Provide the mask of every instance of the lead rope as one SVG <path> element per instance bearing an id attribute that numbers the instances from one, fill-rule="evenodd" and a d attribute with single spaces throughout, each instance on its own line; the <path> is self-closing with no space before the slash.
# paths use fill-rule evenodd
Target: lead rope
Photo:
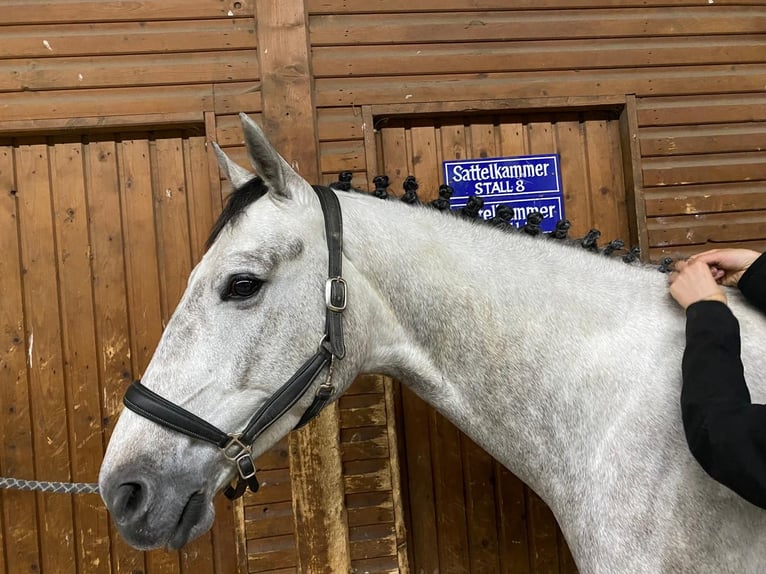
<path id="1" fill-rule="evenodd" d="M 0 489 L 47 492 L 61 494 L 94 494 L 99 492 L 98 483 L 93 483 L 48 482 L 43 481 L 29 480 L 6 477 L 0 477 Z"/>

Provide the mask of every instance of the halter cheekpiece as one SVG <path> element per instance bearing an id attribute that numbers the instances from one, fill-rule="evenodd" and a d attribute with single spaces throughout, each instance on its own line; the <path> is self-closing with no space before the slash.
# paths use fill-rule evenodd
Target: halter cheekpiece
<path id="1" fill-rule="evenodd" d="M 340 205 L 334 192 L 329 187 L 313 186 L 323 210 L 328 250 L 328 278 L 325 285 L 326 324 L 324 334 L 315 353 L 261 406 L 241 432 L 226 433 L 194 414 L 160 396 L 136 381 L 128 388 L 123 400 L 125 407 L 158 424 L 197 439 L 212 443 L 219 447 L 227 459 L 236 465 L 239 473 L 236 485 L 228 485 L 224 492 L 229 499 L 236 499 L 249 487 L 253 493 L 259 489 L 251 447 L 256 439 L 289 410 L 303 397 L 323 370 L 327 368 L 326 380 L 318 387 L 313 401 L 294 428 L 300 428 L 316 417 L 332 398 L 336 388 L 332 381 L 335 361 L 344 358 L 345 352 L 342 323 L 342 316 L 347 304 L 347 285 L 342 276 L 342 218 Z"/>

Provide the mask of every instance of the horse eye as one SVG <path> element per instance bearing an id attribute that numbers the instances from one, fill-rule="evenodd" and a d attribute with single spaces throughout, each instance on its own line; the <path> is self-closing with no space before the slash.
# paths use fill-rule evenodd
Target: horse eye
<path id="1" fill-rule="evenodd" d="M 254 295 L 259 289 L 262 283 L 262 282 L 253 276 L 252 275 L 240 274 L 232 277 L 229 282 L 226 291 L 224 295 L 224 299 L 245 299 Z"/>

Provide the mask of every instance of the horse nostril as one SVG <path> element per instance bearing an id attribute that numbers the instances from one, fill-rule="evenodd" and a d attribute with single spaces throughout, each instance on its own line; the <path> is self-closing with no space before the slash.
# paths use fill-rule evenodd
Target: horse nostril
<path id="1" fill-rule="evenodd" d="M 112 511 L 115 516 L 121 522 L 129 521 L 144 511 L 149 497 L 148 486 L 137 482 L 122 483 L 116 490 L 113 500 Z"/>

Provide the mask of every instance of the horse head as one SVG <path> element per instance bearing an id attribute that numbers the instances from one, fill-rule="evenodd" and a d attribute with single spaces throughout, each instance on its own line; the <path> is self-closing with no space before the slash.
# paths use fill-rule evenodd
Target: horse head
<path id="1" fill-rule="evenodd" d="M 177 548 L 209 529 L 214 517 L 213 497 L 237 475 L 247 479 L 253 459 L 270 448 L 300 422 L 306 410 L 316 410 L 345 390 L 358 370 L 362 336 L 348 336 L 349 353 L 342 362 L 345 344 L 331 324 L 342 316 L 347 328 L 359 323 L 351 309 L 345 313 L 345 282 L 335 277 L 328 279 L 328 243 L 323 214 L 316 191 L 274 150 L 258 126 L 246 116 L 241 116 L 248 153 L 257 176 L 234 163 L 216 146 L 220 164 L 235 190 L 211 234 L 208 250 L 189 277 L 187 288 L 166 328 L 140 383 L 134 383 L 126 396 L 126 404 L 109 443 L 100 474 L 100 492 L 124 539 L 139 549 L 162 547 Z M 254 424 L 247 441 L 239 434 Z M 354 276 L 350 264 L 345 271 Z"/>

